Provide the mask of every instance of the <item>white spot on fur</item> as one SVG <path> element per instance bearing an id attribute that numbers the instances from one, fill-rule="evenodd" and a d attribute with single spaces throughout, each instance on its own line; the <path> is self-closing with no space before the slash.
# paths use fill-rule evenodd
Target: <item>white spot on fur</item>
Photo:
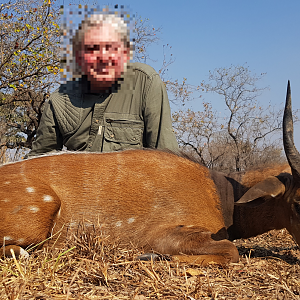
<path id="1" fill-rule="evenodd" d="M 117 223 L 116 221 L 116 227 L 120 227 L 122 225 L 122 221 L 118 221 Z"/>
<path id="2" fill-rule="evenodd" d="M 10 184 L 10 181 L 7 181 L 3 183 L 6 185 Z"/>
<path id="3" fill-rule="evenodd" d="M 35 190 L 33 187 L 27 187 L 26 190 L 28 193 L 32 193 L 36 191 Z"/>
<path id="4" fill-rule="evenodd" d="M 43 197 L 43 201 L 48 202 L 49 202 L 53 201 L 53 197 L 49 195 L 44 195 Z"/>
<path id="5" fill-rule="evenodd" d="M 20 257 L 29 258 L 29 253 L 27 251 L 20 247 Z"/>
<path id="6" fill-rule="evenodd" d="M 1 201 L 6 203 L 10 201 L 8 199 L 4 199 L 2 200 Z"/>
<path id="7" fill-rule="evenodd" d="M 35 213 L 39 211 L 39 208 L 35 206 L 29 206 L 29 210 L 34 213 Z"/>
<path id="8" fill-rule="evenodd" d="M 127 221 L 129 225 L 130 224 L 134 222 L 135 220 L 135 218 L 131 217 L 133 218 L 129 218 Z"/>
<path id="9" fill-rule="evenodd" d="M 188 225 L 185 227 L 189 228 L 194 227 L 194 225 Z"/>
<path id="10" fill-rule="evenodd" d="M 275 198 L 276 196 L 277 195 L 271 194 L 271 197 Z"/>
<path id="11" fill-rule="evenodd" d="M 23 240 L 25 239 L 21 238 L 17 240 L 17 243 L 21 244 L 25 241 Z"/>
<path id="12" fill-rule="evenodd" d="M 4 241 L 11 241 L 14 239 L 12 237 L 8 236 L 4 236 Z"/>

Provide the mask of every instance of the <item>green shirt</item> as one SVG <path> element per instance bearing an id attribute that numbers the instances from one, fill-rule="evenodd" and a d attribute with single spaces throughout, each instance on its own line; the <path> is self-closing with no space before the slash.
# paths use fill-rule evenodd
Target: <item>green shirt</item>
<path id="1" fill-rule="evenodd" d="M 35 141 L 29 156 L 36 155 L 55 150 L 60 150 L 65 146 L 68 150 L 79 151 L 108 152 L 132 148 L 137 149 L 145 147 L 163 149 L 168 149 L 174 152 L 178 151 L 178 145 L 172 127 L 170 108 L 165 86 L 154 69 L 147 65 L 139 63 L 132 63 L 128 68 L 118 85 L 113 86 L 110 93 L 96 94 L 89 92 L 84 81 L 76 81 L 61 85 L 59 89 L 52 94 L 45 106 Z"/>

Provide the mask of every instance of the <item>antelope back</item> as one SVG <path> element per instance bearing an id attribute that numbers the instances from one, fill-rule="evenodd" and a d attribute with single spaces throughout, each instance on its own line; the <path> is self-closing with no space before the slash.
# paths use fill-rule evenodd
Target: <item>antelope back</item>
<path id="1" fill-rule="evenodd" d="M 163 229 L 172 226 L 188 225 L 195 226 L 214 233 L 220 231 L 224 226 L 218 194 L 214 184 L 209 175 L 207 168 L 181 157 L 169 153 L 151 150 L 130 150 L 116 153 L 66 153 L 43 156 L 5 165 L 0 168 L 2 180 L 0 187 L 0 244 L 16 244 L 23 246 L 38 242 L 59 230 L 63 227 L 67 229 L 77 228 L 79 222 L 83 222 L 87 226 L 96 224 L 102 228 L 104 233 L 115 236 L 127 241 L 136 241 L 143 244 L 151 242 Z"/>

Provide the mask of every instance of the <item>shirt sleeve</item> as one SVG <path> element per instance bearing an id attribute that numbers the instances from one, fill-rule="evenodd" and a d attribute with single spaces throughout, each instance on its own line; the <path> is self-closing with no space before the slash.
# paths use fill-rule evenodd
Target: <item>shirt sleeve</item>
<path id="1" fill-rule="evenodd" d="M 171 113 L 170 106 L 165 86 L 157 73 L 152 78 L 148 90 L 145 95 L 143 113 L 144 121 L 145 125 L 144 138 L 144 147 L 154 148 L 161 149 L 168 149 L 174 152 L 178 152 L 178 145 L 172 126 Z"/>
<path id="2" fill-rule="evenodd" d="M 63 139 L 61 134 L 59 130 L 58 124 L 54 115 L 53 108 L 50 101 L 46 103 L 37 132 L 36 138 L 32 145 L 32 150 L 29 152 L 28 157 L 37 155 L 56 150 L 61 150 L 63 146 Z"/>

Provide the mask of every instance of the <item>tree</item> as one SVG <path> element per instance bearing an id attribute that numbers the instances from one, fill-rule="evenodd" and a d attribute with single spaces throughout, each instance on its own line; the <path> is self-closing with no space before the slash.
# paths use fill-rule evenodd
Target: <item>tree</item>
<path id="1" fill-rule="evenodd" d="M 211 152 L 211 147 L 210 145 L 212 141 L 216 140 L 217 136 L 215 134 L 219 132 L 217 128 L 219 127 L 219 131 L 222 128 L 217 117 L 217 112 L 213 110 L 212 105 L 206 102 L 203 102 L 203 110 L 201 111 L 195 112 L 189 109 L 185 111 L 181 110 L 177 111 L 172 114 L 173 122 L 173 126 L 179 145 L 187 151 L 197 156 L 203 164 L 209 167 L 213 167 L 215 163 L 223 153 L 215 157 Z"/>
<path id="2" fill-rule="evenodd" d="M 248 67 L 242 66 L 231 66 L 228 68 L 219 68 L 209 73 L 209 78 L 208 83 L 203 82 L 202 87 L 208 92 L 214 92 L 218 94 L 223 98 L 226 110 L 226 116 L 221 120 L 211 103 L 204 103 L 204 111 L 195 113 L 190 111 L 180 112 L 173 114 L 174 124 L 179 142 L 182 147 L 192 149 L 202 162 L 209 167 L 231 171 L 241 171 L 262 162 L 267 163 L 265 154 L 269 157 L 274 157 L 275 152 L 278 156 L 278 160 L 282 161 L 281 155 L 278 155 L 281 150 L 281 146 L 276 139 L 271 139 L 271 134 L 281 130 L 282 110 L 277 110 L 270 105 L 264 107 L 258 103 L 257 98 L 265 88 L 258 88 L 257 84 L 263 75 L 259 76 L 252 74 Z M 257 158 L 262 155 L 262 160 Z"/>
<path id="3" fill-rule="evenodd" d="M 9 148 L 30 147 L 38 126 L 43 104 L 48 96 L 50 91 L 58 81 L 57 76 L 59 72 L 59 27 L 57 23 L 59 15 L 57 8 L 51 4 L 49 0 L 43 2 L 39 0 L 17 1 L 12 0 L 1 4 L 0 9 L 0 106 L 1 142 L 0 147 L 4 149 Z"/>
<path id="4" fill-rule="evenodd" d="M 156 43 L 159 41 L 159 36 L 158 36 L 161 32 L 161 28 L 156 28 L 152 26 L 150 26 L 148 18 L 144 19 L 142 17 L 138 17 L 135 21 L 134 27 L 135 55 L 135 60 L 144 62 L 146 63 L 150 58 L 150 56 L 148 52 L 148 48 L 151 44 Z"/>
<path id="5" fill-rule="evenodd" d="M 198 91 L 200 87 L 196 87 L 191 85 L 187 83 L 187 78 L 183 78 L 182 83 L 177 79 L 174 80 L 168 77 L 168 67 L 173 64 L 175 60 L 172 53 L 170 53 L 172 46 L 168 44 L 164 44 L 162 51 L 162 61 L 161 66 L 158 72 L 164 82 L 169 95 L 170 101 L 176 104 L 181 103 L 179 104 L 183 105 L 189 100 L 193 93 Z M 140 17 L 135 20 L 134 32 L 135 38 L 135 56 L 133 60 L 146 63 L 150 60 L 151 61 L 155 61 L 149 54 L 148 50 L 150 45 L 157 43 L 160 39 L 161 29 L 160 27 L 156 28 L 149 25 L 149 19 L 143 19 Z"/>

